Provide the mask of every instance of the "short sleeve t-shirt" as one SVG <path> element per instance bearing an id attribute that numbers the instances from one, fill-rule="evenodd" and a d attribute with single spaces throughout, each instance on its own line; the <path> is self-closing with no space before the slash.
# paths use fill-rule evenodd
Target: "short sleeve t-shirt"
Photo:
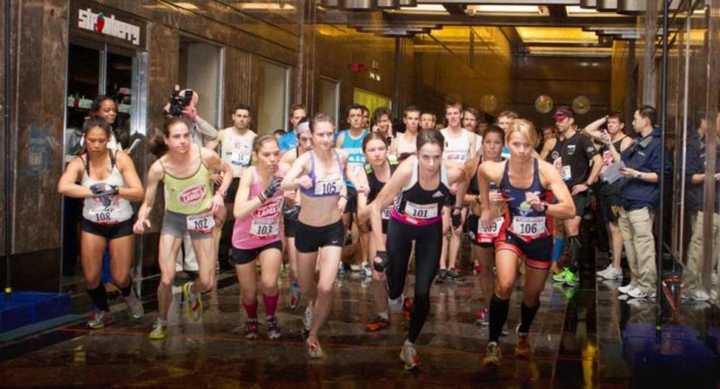
<path id="1" fill-rule="evenodd" d="M 548 156 L 548 161 L 554 165 L 569 188 L 586 181 L 590 172 L 590 163 L 593 157 L 597 154 L 597 150 L 589 137 L 577 131 L 573 136 L 557 142 L 554 148 Z"/>

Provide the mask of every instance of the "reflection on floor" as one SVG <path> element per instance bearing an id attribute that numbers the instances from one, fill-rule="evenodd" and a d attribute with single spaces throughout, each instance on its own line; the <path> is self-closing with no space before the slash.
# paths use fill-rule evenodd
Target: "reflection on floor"
<path id="1" fill-rule="evenodd" d="M 505 388 L 528 387 L 546 388 L 611 387 L 671 387 L 694 388 L 715 387 L 718 382 L 718 311 L 712 307 L 684 306 L 680 324 L 663 326 L 660 332 L 655 331 L 655 302 L 621 301 L 617 299 L 616 283 L 596 282 L 589 273 L 575 291 L 548 283 L 531 335 L 534 357 L 529 361 L 517 361 L 511 356 L 516 339 L 512 330 L 500 341 L 504 357 L 500 368 L 494 371 L 483 369 L 480 363 L 487 340 L 487 328 L 474 325 L 480 290 L 476 277 L 469 275 L 458 281 L 433 286 L 431 316 L 418 342 L 422 368 L 415 372 L 405 372 L 397 356 L 405 334 L 405 320 L 399 315 L 393 317 L 393 326 L 384 333 L 365 333 L 364 324 L 374 315 L 370 290 L 363 281 L 350 277 L 339 282 L 329 323 L 321 332 L 321 341 L 327 357 L 320 361 L 308 361 L 301 335 L 303 309 L 287 310 L 285 294 L 279 316 L 284 336 L 275 342 L 264 338 L 264 328 L 259 339 L 250 342 L 238 333 L 244 321 L 244 314 L 240 310 L 237 284 L 208 295 L 207 311 L 201 321 L 194 322 L 185 316 L 178 294 L 171 313 L 170 335 L 166 341 L 152 342 L 146 336 L 156 313 L 148 306 L 148 315 L 139 322 L 129 320 L 124 312 L 115 313 L 115 323 L 103 330 L 91 331 L 80 325 L 63 327 L 51 332 L 0 347 L 1 386 L 97 386 L 101 385 L 167 387 L 257 386 L 262 387 L 323 387 L 327 386 L 388 388 L 405 387 L 468 387 L 493 386 Z M 518 285 L 511 308 L 508 329 L 513 329 L 518 321 L 522 286 Z"/>

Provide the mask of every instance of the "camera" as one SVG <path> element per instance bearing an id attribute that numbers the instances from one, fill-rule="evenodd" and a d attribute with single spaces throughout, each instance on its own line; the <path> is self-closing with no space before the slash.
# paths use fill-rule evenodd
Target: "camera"
<path id="1" fill-rule="evenodd" d="M 169 105 L 168 114 L 173 117 L 177 117 L 182 115 L 185 107 L 189 105 L 192 99 L 194 92 L 190 89 L 181 90 L 174 90 L 170 98 Z"/>

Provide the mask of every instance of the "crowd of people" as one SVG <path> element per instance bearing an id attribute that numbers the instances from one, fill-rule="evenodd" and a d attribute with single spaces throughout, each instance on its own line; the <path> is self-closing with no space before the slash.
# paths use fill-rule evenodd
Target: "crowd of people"
<path id="1" fill-rule="evenodd" d="M 385 107 L 371 112 L 359 103 L 348 106 L 340 123 L 321 112 L 310 116 L 303 105 L 293 105 L 289 113 L 290 131 L 260 135 L 252 130 L 252 107 L 239 105 L 232 111 L 232 126 L 218 131 L 197 115 L 199 96 L 193 90 L 176 91 L 165 110 L 169 118 L 150 143 L 156 158 L 142 183 L 131 159 L 113 134 L 112 100 L 100 97 L 103 106 L 84 122 L 84 149 L 68 165 L 57 187 L 64 196 L 84 199 L 81 240 L 81 262 L 93 310 L 87 325 L 98 329 L 110 323 L 107 293 L 99 278 L 103 266 L 110 266 L 112 283 L 120 290 L 134 318 L 143 317 L 142 307 L 130 281 L 134 236 L 160 227 L 158 260 L 161 276 L 157 292 L 158 315 L 148 336 L 155 341 L 166 337 L 176 271 L 190 268 L 196 276 L 181 287 L 188 315 L 197 321 L 203 313 L 203 294 L 215 288 L 220 258 L 226 258 L 236 273 L 245 317 L 244 336 L 251 339 L 259 337 L 258 295 L 262 296 L 268 339 L 282 337 L 281 324 L 276 315 L 280 294 L 279 282 L 284 262 L 288 268 L 288 299 L 291 310 L 304 305 L 304 332 L 309 358 L 323 357 L 320 334 L 331 310 L 336 278 L 349 271 L 357 271 L 371 287 L 376 317 L 364 325 L 370 333 L 391 327 L 391 313 L 404 313 L 409 319 L 408 332 L 399 354 L 407 370 L 420 364 L 415 345 L 430 311 L 430 291 L 434 283 L 451 283 L 457 278 L 476 276 L 482 291 L 477 324 L 490 327 L 484 363 L 491 366 L 501 363 L 499 343 L 518 276 L 524 278 L 515 357 L 528 358 L 531 354 L 528 338 L 548 276 L 570 288 L 577 286 L 583 255 L 580 231 L 588 213 L 607 230 L 610 261 L 597 277 L 630 281 L 617 289 L 628 298 L 653 299 L 657 274 L 653 218 L 659 199 L 661 141 L 654 108 L 645 105 L 633 113 L 634 138 L 626 134 L 622 115 L 614 111 L 580 129 L 572 109 L 560 106 L 553 115 L 554 125 L 540 130 L 530 121 L 508 110 L 493 117 L 457 103 L 446 104 L 443 125 L 435 114 L 409 105 L 397 121 Z M 701 234 L 691 240 L 695 279 L 691 276 L 689 298 L 700 300 L 711 298 L 698 281 Z M 162 221 L 151 218 L 160 182 L 164 193 Z M 695 167 L 689 180 L 696 186 L 704 182 L 703 164 Z M 461 247 L 465 238 L 470 241 L 469 266 L 463 267 Z M 693 217 L 694 232 L 702 231 L 702 211 Z M 414 276 L 414 291 L 405 290 L 409 273 Z M 623 252 L 630 272 L 622 274 Z M 136 215 L 130 202 L 142 202 Z"/>

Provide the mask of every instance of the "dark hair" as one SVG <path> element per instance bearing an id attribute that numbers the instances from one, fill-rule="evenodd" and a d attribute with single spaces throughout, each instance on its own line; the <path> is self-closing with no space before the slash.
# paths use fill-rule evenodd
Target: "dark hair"
<path id="1" fill-rule="evenodd" d="M 609 113 L 608 113 L 607 117 L 608 121 L 610 119 L 615 119 L 619 121 L 620 123 L 624 123 L 622 116 L 620 112 L 613 111 Z"/>
<path id="2" fill-rule="evenodd" d="M 367 108 L 362 105 L 358 104 L 351 104 L 346 108 L 345 115 L 346 120 L 349 116 L 351 110 L 360 110 L 362 114 L 363 111 L 367 111 Z"/>
<path id="3" fill-rule="evenodd" d="M 314 133 L 315 128 L 318 124 L 322 122 L 326 122 L 330 123 L 333 127 L 335 126 L 334 121 L 329 115 L 322 113 L 318 113 L 313 116 L 313 117 L 310 123 L 310 129 L 311 133 Z"/>
<path id="4" fill-rule="evenodd" d="M 237 104 L 234 109 L 233 112 L 234 115 L 237 110 L 246 110 L 250 116 L 251 114 L 251 109 L 249 105 L 243 104 Z"/>
<path id="5" fill-rule="evenodd" d="M 254 152 L 257 152 L 265 143 L 269 142 L 273 142 L 277 144 L 277 140 L 275 139 L 274 135 L 268 134 L 264 134 L 266 135 L 262 135 L 258 136 L 254 139 L 252 148 Z"/>
<path id="6" fill-rule="evenodd" d="M 161 132 L 156 130 L 154 135 L 150 142 L 150 152 L 159 158 L 167 152 L 168 148 L 163 138 L 170 136 L 170 128 L 175 125 L 181 123 L 185 125 L 189 130 L 190 125 L 186 119 L 182 117 L 172 117 L 165 121 Z"/>
<path id="7" fill-rule="evenodd" d="M 390 111 L 384 107 L 377 107 L 373 113 L 372 121 L 371 119 L 372 124 L 377 124 L 381 117 L 383 116 L 387 116 L 390 121 L 392 121 L 392 117 Z"/>
<path id="8" fill-rule="evenodd" d="M 460 102 L 451 100 L 445 103 L 445 110 L 447 113 L 447 109 L 452 108 L 457 108 L 461 113 L 463 110 L 463 106 Z"/>
<path id="9" fill-rule="evenodd" d="M 656 124 L 657 117 L 657 113 L 655 108 L 649 105 L 645 105 L 638 109 L 638 114 L 642 117 L 650 120 L 652 126 Z"/>
<path id="10" fill-rule="evenodd" d="M 488 126 L 484 132 L 483 137 L 483 142 L 485 138 L 486 139 L 489 134 L 493 133 L 497 134 L 500 138 L 503 145 L 505 144 L 505 132 L 498 126 L 494 124 Z"/>
<path id="11" fill-rule="evenodd" d="M 112 132 L 110 124 L 103 119 L 95 116 L 91 116 L 84 121 L 83 126 L 83 137 L 85 138 L 90 130 L 94 128 L 99 128 L 103 130 L 106 136 L 107 140 L 111 140 L 110 139 Z M 79 154 L 83 154 L 87 152 L 87 140 L 85 140 L 83 148 L 79 152 Z"/>
<path id="12" fill-rule="evenodd" d="M 90 110 L 91 115 L 95 116 L 99 113 L 101 106 L 104 101 L 108 101 L 108 100 L 113 102 L 115 106 L 115 110 L 117 113 L 117 107 L 118 107 L 117 103 L 113 97 L 106 95 L 100 95 L 93 101 Z"/>
<path id="13" fill-rule="evenodd" d="M 408 113 L 413 112 L 417 112 L 419 116 L 421 113 L 420 109 L 417 106 L 411 105 L 409 106 L 408 106 L 404 109 L 403 114 L 404 117 L 407 117 Z"/>
<path id="14" fill-rule="evenodd" d="M 290 106 L 289 110 L 289 114 L 291 115 L 297 110 L 301 109 L 307 112 L 305 105 L 301 104 L 297 103 L 299 104 L 294 104 Z"/>
<path id="15" fill-rule="evenodd" d="M 418 153 L 423 146 L 428 143 L 432 144 L 436 144 L 440 146 L 442 152 L 444 150 L 445 142 L 444 137 L 440 131 L 428 129 L 423 129 L 418 133 L 416 141 L 416 145 Z"/>
<path id="16" fill-rule="evenodd" d="M 277 129 L 273 131 L 273 135 L 275 136 L 276 135 L 284 135 L 285 133 L 284 129 Z"/>
<path id="17" fill-rule="evenodd" d="M 364 105 L 360 104 L 362 105 L 359 105 L 361 110 L 364 112 L 362 113 L 368 113 L 368 115 L 370 111 L 368 107 Z"/>
<path id="18" fill-rule="evenodd" d="M 379 133 L 371 132 L 363 139 L 362 145 L 362 149 L 365 153 L 367 144 L 372 140 L 380 140 L 387 146 L 385 147 L 389 147 L 388 139 Z"/>
<path id="19" fill-rule="evenodd" d="M 174 90 L 171 95 L 169 102 L 169 109 L 166 113 L 171 117 L 177 117 L 182 115 L 184 108 L 188 106 L 191 103 L 194 92 L 192 89 L 187 89 L 183 90 Z"/>

